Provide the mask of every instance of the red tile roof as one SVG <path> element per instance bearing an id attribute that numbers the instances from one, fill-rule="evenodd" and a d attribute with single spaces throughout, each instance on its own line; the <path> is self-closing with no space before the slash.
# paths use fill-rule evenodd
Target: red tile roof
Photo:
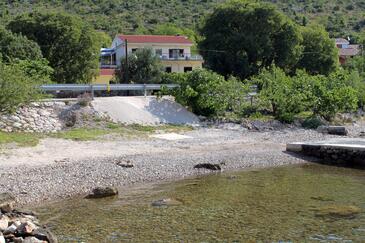
<path id="1" fill-rule="evenodd" d="M 126 38 L 127 39 L 129 43 L 164 43 L 183 44 L 192 44 L 192 40 L 191 42 L 187 37 L 183 36 L 163 35 L 118 35 L 118 36 L 123 42 Z"/>
<path id="2" fill-rule="evenodd" d="M 115 69 L 100 69 L 99 75 L 102 76 L 110 75 L 114 75 L 115 73 Z"/>

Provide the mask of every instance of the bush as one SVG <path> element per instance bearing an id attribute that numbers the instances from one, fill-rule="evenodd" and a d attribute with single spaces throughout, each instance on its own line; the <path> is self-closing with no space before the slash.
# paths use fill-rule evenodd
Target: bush
<path id="1" fill-rule="evenodd" d="M 264 70 L 257 76 L 253 79 L 260 89 L 259 97 L 259 101 L 261 106 L 270 108 L 275 118 L 283 122 L 289 123 L 294 120 L 295 115 L 305 110 L 307 103 L 306 101 L 308 92 L 302 92 L 305 86 L 300 87 L 299 82 L 294 81 L 298 81 L 286 75 L 282 69 L 281 69 L 274 66 L 270 68 L 272 69 Z"/>
<path id="2" fill-rule="evenodd" d="M 42 95 L 40 90 L 37 86 L 40 84 L 38 80 L 27 74 L 23 68 L 18 64 L 12 64 L 6 65 L 0 62 L 0 112 L 8 113 L 13 112 L 20 106 L 39 99 Z"/>
<path id="3" fill-rule="evenodd" d="M 85 93 L 83 94 L 79 96 L 78 95 L 77 104 L 80 105 L 82 107 L 86 107 L 90 105 L 92 100 L 92 98 L 91 94 L 87 93 Z"/>
<path id="4" fill-rule="evenodd" d="M 202 69 L 198 69 L 188 73 L 180 73 L 164 74 L 162 80 L 163 83 L 176 83 L 180 85 L 180 88 L 173 90 L 171 94 L 176 97 L 176 101 L 185 106 L 187 106 L 195 113 L 199 115 L 210 116 L 216 116 L 223 115 L 227 112 L 240 113 L 247 107 L 247 98 L 248 88 L 235 78 L 230 78 L 227 80 L 222 76 L 210 71 Z"/>
<path id="5" fill-rule="evenodd" d="M 359 91 L 355 90 L 354 85 L 352 82 L 351 78 L 346 72 L 340 71 L 339 72 L 333 73 L 327 77 L 322 76 L 318 76 L 312 86 L 313 88 L 312 90 L 315 98 L 313 102 L 313 106 L 312 109 L 315 114 L 319 115 L 327 120 L 332 120 L 336 114 L 344 112 L 352 112 L 358 108 L 358 101 Z"/>
<path id="6" fill-rule="evenodd" d="M 316 129 L 320 126 L 324 125 L 324 124 L 320 118 L 316 117 L 311 117 L 306 119 L 305 119 L 302 124 L 303 127 L 309 129 Z"/>
<path id="7" fill-rule="evenodd" d="M 327 120 L 331 120 L 337 113 L 354 111 L 358 106 L 359 95 L 363 95 L 360 90 L 356 91 L 359 82 L 355 82 L 352 76 L 345 72 L 341 71 L 331 74 L 327 77 L 320 75 L 312 76 L 303 71 L 298 71 L 295 76 L 291 77 L 286 75 L 280 68 L 274 66 L 268 70 L 264 70 L 257 76 L 253 79 L 258 85 L 260 89 L 259 99 L 262 106 L 269 107 L 276 119 L 285 122 L 292 122 L 297 114 L 304 111 L 312 111 L 315 115 L 319 115 Z"/>

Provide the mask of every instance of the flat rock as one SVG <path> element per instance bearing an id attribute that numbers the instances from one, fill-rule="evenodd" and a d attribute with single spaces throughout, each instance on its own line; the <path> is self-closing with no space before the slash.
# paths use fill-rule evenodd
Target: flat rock
<path id="1" fill-rule="evenodd" d="M 12 211 L 15 203 L 15 197 L 8 193 L 0 193 L 0 210 L 3 212 L 7 213 Z"/>
<path id="2" fill-rule="evenodd" d="M 35 237 L 28 237 L 24 239 L 23 243 L 48 243 L 45 241 L 40 240 Z"/>
<path id="3" fill-rule="evenodd" d="M 94 189 L 93 189 L 92 193 L 91 193 L 85 197 L 88 199 L 90 199 L 101 198 L 114 196 L 118 194 L 118 190 L 116 188 L 110 187 L 99 187 Z"/>
<path id="4" fill-rule="evenodd" d="M 196 169 L 205 169 L 217 171 L 221 171 L 222 170 L 220 165 L 218 164 L 202 163 L 200 164 L 198 164 L 193 167 Z"/>
<path id="5" fill-rule="evenodd" d="M 6 243 L 5 239 L 1 232 L 0 233 L 0 243 Z"/>

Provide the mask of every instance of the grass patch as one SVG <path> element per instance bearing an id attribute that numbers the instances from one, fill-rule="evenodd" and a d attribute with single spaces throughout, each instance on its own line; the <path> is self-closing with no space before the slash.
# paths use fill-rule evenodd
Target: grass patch
<path id="1" fill-rule="evenodd" d="M 53 134 L 52 137 L 64 139 L 70 139 L 78 141 L 83 141 L 94 140 L 101 136 L 111 133 L 109 131 L 104 129 L 86 128 L 76 128 L 78 129 L 73 129 L 65 131 L 60 132 L 56 134 Z"/>
<path id="2" fill-rule="evenodd" d="M 0 132 L 0 145 L 6 144 L 13 143 L 17 144 L 18 146 L 27 147 L 36 146 L 39 142 L 42 136 L 40 134 L 30 133 L 20 133 L 16 132 L 12 133 Z"/>
<path id="3" fill-rule="evenodd" d="M 76 128 L 52 134 L 19 133 L 10 133 L 0 132 L 0 145 L 5 144 L 14 143 L 20 146 L 36 146 L 41 138 L 50 137 L 62 139 L 68 139 L 78 141 L 87 141 L 101 139 L 106 135 L 112 135 L 115 137 L 126 137 L 130 138 L 137 137 L 147 137 L 147 135 L 157 132 L 184 132 L 193 130 L 193 127 L 184 125 L 168 125 L 154 126 L 130 125 L 124 125 L 113 123 L 107 123 L 105 128 Z"/>

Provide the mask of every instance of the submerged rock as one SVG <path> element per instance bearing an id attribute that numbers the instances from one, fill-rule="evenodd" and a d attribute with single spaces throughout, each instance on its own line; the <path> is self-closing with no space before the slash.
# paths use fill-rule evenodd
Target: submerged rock
<path id="1" fill-rule="evenodd" d="M 351 206 L 334 205 L 330 205 L 318 209 L 316 213 L 316 216 L 325 217 L 341 217 L 350 218 L 354 217 L 358 214 L 361 213 L 362 210 L 358 207 L 350 205 Z"/>
<path id="2" fill-rule="evenodd" d="M 219 164 L 201 163 L 203 164 L 198 164 L 193 167 L 196 169 L 207 169 L 217 171 L 221 171 L 222 169 L 221 170 L 221 165 Z"/>
<path id="3" fill-rule="evenodd" d="M 56 243 L 58 242 L 57 239 L 53 233 L 45 227 L 46 228 L 39 228 L 37 229 L 32 233 L 34 237 L 35 237 L 40 240 L 49 242 L 50 243 Z"/>
<path id="4" fill-rule="evenodd" d="M 110 187 L 99 187 L 94 189 L 93 189 L 92 193 L 91 193 L 85 197 L 88 199 L 90 199 L 101 198 L 114 196 L 118 194 L 118 190 L 116 188 Z"/>
<path id="5" fill-rule="evenodd" d="M 162 199 L 154 201 L 151 205 L 155 207 L 170 206 L 177 206 L 182 204 L 183 203 L 179 201 L 174 199 L 168 198 L 164 199 Z"/>

